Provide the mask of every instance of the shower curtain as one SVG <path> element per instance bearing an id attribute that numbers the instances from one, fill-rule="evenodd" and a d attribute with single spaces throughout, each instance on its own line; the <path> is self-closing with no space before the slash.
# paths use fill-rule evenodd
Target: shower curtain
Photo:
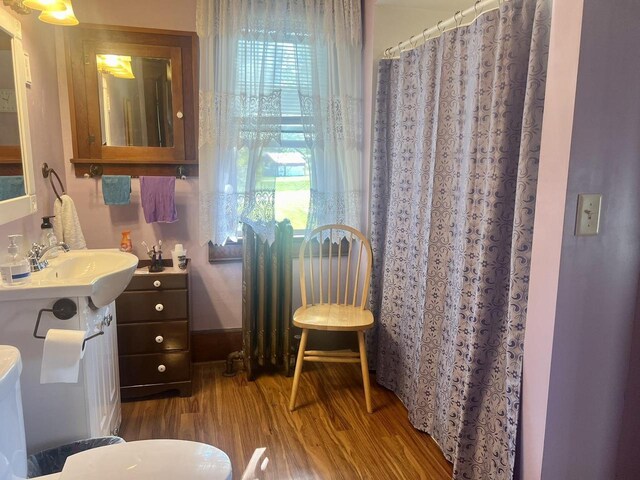
<path id="1" fill-rule="evenodd" d="M 411 423 L 431 435 L 454 466 L 454 479 L 508 479 L 513 477 L 531 248 L 544 95 L 550 21 L 550 0 L 514 0 L 504 3 L 499 11 L 486 13 L 470 26 L 446 32 L 439 38 L 401 55 L 401 59 L 380 61 L 377 96 L 372 194 L 372 243 L 375 261 L 370 304 L 379 323 L 368 341 L 378 383 L 396 392 L 408 409 Z"/>

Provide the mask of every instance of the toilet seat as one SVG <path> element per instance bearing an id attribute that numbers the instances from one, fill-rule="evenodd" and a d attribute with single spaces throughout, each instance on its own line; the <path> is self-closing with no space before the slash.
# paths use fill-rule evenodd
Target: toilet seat
<path id="1" fill-rule="evenodd" d="M 120 480 L 173 480 L 182 478 L 186 479 L 229 480 L 233 477 L 230 459 L 223 451 L 207 444 L 189 441 L 175 440 L 145 440 L 124 443 L 91 449 L 68 457 L 58 480 L 112 480 L 116 478 Z"/>

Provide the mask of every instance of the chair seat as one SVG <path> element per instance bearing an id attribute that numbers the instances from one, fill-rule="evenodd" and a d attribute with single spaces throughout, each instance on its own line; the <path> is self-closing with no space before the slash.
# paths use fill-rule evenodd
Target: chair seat
<path id="1" fill-rule="evenodd" d="M 349 305 L 333 304 L 323 304 L 303 307 L 296 310 L 293 316 L 293 324 L 299 328 L 319 330 L 338 331 L 359 331 L 368 329 L 373 326 L 374 320 L 372 313 L 368 310 Z"/>

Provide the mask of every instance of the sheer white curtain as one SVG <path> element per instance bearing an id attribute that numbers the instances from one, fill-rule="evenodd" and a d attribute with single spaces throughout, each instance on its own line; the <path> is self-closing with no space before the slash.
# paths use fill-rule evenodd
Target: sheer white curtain
<path id="1" fill-rule="evenodd" d="M 346 223 L 360 229 L 362 144 L 361 13 L 360 0 L 198 0 L 198 33 L 200 37 L 200 129 L 199 136 L 200 180 L 200 241 L 221 244 L 236 234 L 238 222 L 244 222 L 269 241 L 273 240 L 276 215 L 276 177 L 265 172 L 265 152 L 279 146 L 298 145 L 304 148 L 310 188 L 303 200 L 308 229 L 323 223 Z M 299 140 L 294 137 L 299 126 Z"/>

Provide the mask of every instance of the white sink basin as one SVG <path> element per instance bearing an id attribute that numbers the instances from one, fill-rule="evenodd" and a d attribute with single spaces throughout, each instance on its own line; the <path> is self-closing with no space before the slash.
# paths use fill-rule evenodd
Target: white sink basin
<path id="1" fill-rule="evenodd" d="M 0 301 L 46 298 L 73 297 L 90 297 L 94 305 L 98 307 L 107 305 L 123 292 L 130 280 L 138 264 L 138 258 L 134 255 L 116 250 L 76 250 L 65 253 L 61 251 L 58 257 L 49 260 L 49 266 L 40 272 L 33 272 L 31 284 L 10 287 L 0 286 Z"/>

